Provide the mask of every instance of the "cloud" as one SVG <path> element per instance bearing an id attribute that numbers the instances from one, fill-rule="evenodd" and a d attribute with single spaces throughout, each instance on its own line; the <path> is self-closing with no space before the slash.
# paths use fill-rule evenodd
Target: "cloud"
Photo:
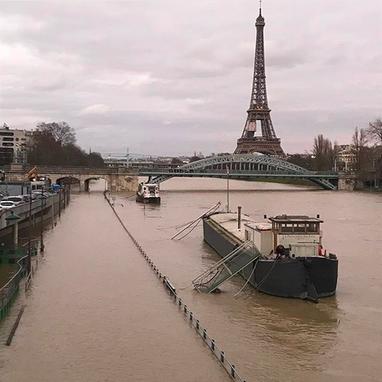
<path id="1" fill-rule="evenodd" d="M 252 81 L 255 36 L 254 21 L 258 13 L 251 0 L 210 0 L 206 2 L 181 2 L 173 0 L 143 1 L 70 2 L 25 2 L 3 1 L 0 19 L 0 114 L 3 120 L 16 128 L 33 128 L 38 121 L 65 120 L 76 129 L 80 144 L 98 150 L 125 152 L 127 145 L 132 152 L 177 154 L 196 151 L 213 152 L 233 150 L 245 121 Z M 362 5 L 344 0 L 332 2 L 329 10 L 326 3 L 292 0 L 285 8 L 276 0 L 269 0 L 264 5 L 267 90 L 275 128 L 287 152 L 310 149 L 313 136 L 321 132 L 339 141 L 349 140 L 355 125 L 362 126 L 381 113 L 382 96 L 380 90 L 382 80 L 380 47 L 382 18 L 379 0 L 370 0 Z"/>
<path id="2" fill-rule="evenodd" d="M 105 114 L 111 111 L 111 109 L 109 106 L 102 104 L 93 104 L 95 105 L 90 105 L 81 110 L 79 114 L 82 115 L 94 114 L 96 115 L 101 114 Z"/>

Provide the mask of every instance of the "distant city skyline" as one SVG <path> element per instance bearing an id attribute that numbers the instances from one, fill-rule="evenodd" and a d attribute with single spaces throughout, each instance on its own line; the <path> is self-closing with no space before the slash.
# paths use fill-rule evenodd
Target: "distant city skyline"
<path id="1" fill-rule="evenodd" d="M 255 34 L 254 23 L 258 13 L 258 2 L 247 0 L 232 1 L 214 0 L 207 2 L 181 2 L 172 0 L 148 1 L 142 2 L 99 2 L 3 1 L 0 16 L 0 121 L 16 129 L 32 129 L 38 122 L 67 121 L 76 131 L 79 145 L 87 150 L 116 153 L 125 152 L 128 145 L 130 152 L 157 155 L 191 155 L 195 151 L 204 153 L 233 152 L 244 125 L 249 102 L 253 69 Z M 337 143 L 349 143 L 355 127 L 363 127 L 382 114 L 382 51 L 379 44 L 382 39 L 382 6 L 379 0 L 367 0 L 363 2 L 291 0 L 280 5 L 280 1 L 264 0 L 262 6 L 265 23 L 266 70 L 268 97 L 274 125 L 286 153 L 310 151 L 315 136 L 321 133 Z"/>

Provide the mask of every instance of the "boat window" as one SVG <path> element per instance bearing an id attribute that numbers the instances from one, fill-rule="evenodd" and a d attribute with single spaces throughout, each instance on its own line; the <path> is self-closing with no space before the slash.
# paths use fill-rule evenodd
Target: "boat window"
<path id="1" fill-rule="evenodd" d="M 299 223 L 294 225 L 294 232 L 303 233 L 305 233 L 306 230 L 305 229 L 306 225 L 303 223 Z"/>
<path id="2" fill-rule="evenodd" d="M 281 231 L 284 232 L 293 232 L 293 226 L 291 224 L 283 223 L 281 226 Z"/>
<path id="3" fill-rule="evenodd" d="M 317 223 L 309 223 L 307 226 L 307 232 L 315 233 L 318 232 L 319 226 Z"/>

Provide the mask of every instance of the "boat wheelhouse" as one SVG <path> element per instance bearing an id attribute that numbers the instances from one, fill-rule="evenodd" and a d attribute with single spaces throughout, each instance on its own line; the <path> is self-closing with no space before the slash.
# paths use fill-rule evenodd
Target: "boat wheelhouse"
<path id="1" fill-rule="evenodd" d="M 322 240 L 320 228 L 320 224 L 323 223 L 322 219 L 305 216 L 280 215 L 269 219 L 270 223 L 249 223 L 245 224 L 245 240 L 252 240 L 263 256 L 267 256 L 271 253 L 275 253 L 277 247 L 283 247 L 286 254 L 292 257 L 305 257 L 322 255 Z"/>

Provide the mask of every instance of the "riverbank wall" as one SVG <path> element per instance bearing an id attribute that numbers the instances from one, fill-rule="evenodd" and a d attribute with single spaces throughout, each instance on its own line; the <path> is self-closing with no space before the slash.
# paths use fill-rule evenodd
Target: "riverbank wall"
<path id="1" fill-rule="evenodd" d="M 0 311 L 0 321 L 7 316 L 9 310 L 18 293 L 20 281 L 26 276 L 28 277 L 31 270 L 31 258 L 36 255 L 37 251 L 44 251 L 44 246 L 42 241 L 44 228 L 47 222 L 52 222 L 52 227 L 56 217 L 60 216 L 62 212 L 68 205 L 70 201 L 70 189 L 63 189 L 59 192 L 54 194 L 47 194 L 47 197 L 17 206 L 9 210 L 2 210 L 0 213 Z M 19 240 L 19 232 L 24 229 L 28 231 L 27 239 Z M 36 228 L 39 228 L 39 234 L 36 234 Z M 37 235 L 40 239 L 35 239 Z"/>

